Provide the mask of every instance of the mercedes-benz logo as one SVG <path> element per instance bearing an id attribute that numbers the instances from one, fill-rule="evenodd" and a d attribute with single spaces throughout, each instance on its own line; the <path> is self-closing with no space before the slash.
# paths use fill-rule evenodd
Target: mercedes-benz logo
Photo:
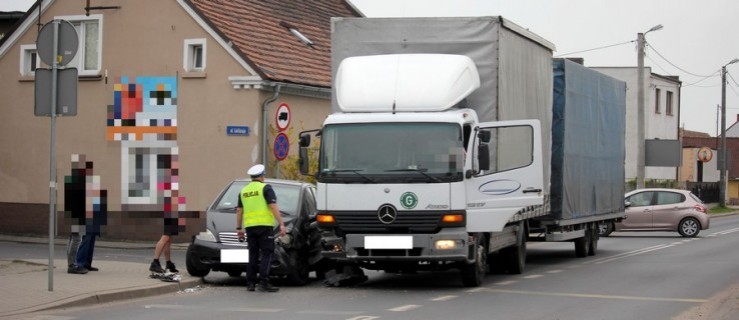
<path id="1" fill-rule="evenodd" d="M 396 220 L 397 216 L 397 212 L 396 208 L 391 205 L 387 204 L 385 204 L 380 207 L 378 211 L 378 220 L 384 224 L 390 224 L 394 222 Z"/>

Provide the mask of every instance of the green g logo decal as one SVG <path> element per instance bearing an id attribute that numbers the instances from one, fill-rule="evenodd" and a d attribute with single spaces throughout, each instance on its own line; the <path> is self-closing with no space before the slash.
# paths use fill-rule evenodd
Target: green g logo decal
<path id="1" fill-rule="evenodd" d="M 418 202 L 418 199 L 416 195 L 412 192 L 406 192 L 401 195 L 400 200 L 401 205 L 406 209 L 411 209 L 415 208 Z"/>

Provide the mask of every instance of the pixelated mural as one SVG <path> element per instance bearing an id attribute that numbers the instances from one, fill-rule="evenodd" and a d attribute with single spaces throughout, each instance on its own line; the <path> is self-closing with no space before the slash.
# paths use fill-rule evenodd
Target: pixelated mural
<path id="1" fill-rule="evenodd" d="M 134 81 L 125 76 L 114 84 L 113 105 L 108 105 L 107 128 L 107 140 L 121 142 L 121 170 L 122 186 L 121 197 L 122 211 L 146 213 L 149 217 L 164 215 L 165 233 L 172 235 L 184 231 L 185 219 L 179 213 L 186 210 L 186 198 L 179 195 L 179 165 L 177 141 L 177 77 L 136 77 Z"/>

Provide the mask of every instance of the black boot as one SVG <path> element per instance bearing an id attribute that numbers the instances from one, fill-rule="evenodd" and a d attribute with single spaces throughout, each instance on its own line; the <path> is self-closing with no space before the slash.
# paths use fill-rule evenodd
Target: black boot
<path id="1" fill-rule="evenodd" d="M 149 270 L 150 271 L 156 273 L 164 273 L 165 271 L 161 266 L 161 265 L 159 261 L 160 260 L 154 259 L 151 264 Z"/>
<path id="2" fill-rule="evenodd" d="M 260 283 L 257 288 L 258 291 L 263 292 L 277 292 L 281 289 L 280 288 L 272 286 L 269 282 L 265 283 Z"/>
<path id="3" fill-rule="evenodd" d="M 166 264 L 166 269 L 170 271 L 172 273 L 177 273 L 179 272 L 176 268 L 173 262 L 169 261 L 167 261 Z"/>

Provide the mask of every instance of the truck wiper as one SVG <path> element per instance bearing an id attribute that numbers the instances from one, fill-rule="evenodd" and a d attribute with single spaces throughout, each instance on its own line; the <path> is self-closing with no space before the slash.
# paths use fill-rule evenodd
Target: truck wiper
<path id="1" fill-rule="evenodd" d="M 385 172 L 417 172 L 430 179 L 435 182 L 442 182 L 441 180 L 437 178 L 426 173 L 425 172 L 426 169 L 414 169 L 409 168 L 405 169 L 401 169 L 385 170 Z"/>
<path id="2" fill-rule="evenodd" d="M 337 169 L 335 170 L 328 170 L 323 172 L 326 173 L 330 173 L 334 174 L 338 172 L 351 172 L 365 179 L 366 181 L 374 183 L 376 181 L 375 180 L 360 173 L 359 172 L 364 170 L 362 169 Z"/>

